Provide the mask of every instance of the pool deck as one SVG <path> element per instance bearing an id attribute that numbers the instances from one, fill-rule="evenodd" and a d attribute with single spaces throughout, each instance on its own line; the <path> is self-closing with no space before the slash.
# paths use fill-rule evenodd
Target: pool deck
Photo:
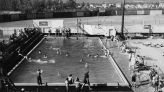
<path id="1" fill-rule="evenodd" d="M 128 67 L 129 67 L 129 60 L 127 54 L 125 54 L 121 53 L 118 47 L 119 46 L 117 45 L 121 43 L 112 42 L 109 38 L 107 41 L 107 42 L 106 44 L 106 39 L 102 39 L 102 41 L 109 50 L 110 48 L 110 50 L 112 54 L 112 56 L 115 60 L 121 70 L 130 84 L 132 83 L 131 80 L 131 76 L 130 71 Z M 136 92 L 154 92 L 154 89 L 151 85 L 147 84 L 145 85 L 140 85 L 140 86 L 136 88 L 132 87 L 133 91 Z M 151 49 L 147 50 L 148 48 L 146 50 L 148 51 L 144 51 L 145 49 L 142 51 L 144 52 L 140 53 L 138 54 L 142 54 L 141 55 L 146 53 L 147 54 L 151 53 L 152 50 Z M 134 41 L 132 40 L 129 44 L 132 42 L 132 43 L 135 42 L 139 42 L 140 40 L 135 41 L 134 39 Z M 142 73 L 145 75 L 141 76 L 143 75 L 140 76 L 143 77 L 143 78 L 149 75 Z M 138 47 L 135 43 L 135 45 L 132 46 L 136 46 Z M 140 49 L 142 47 L 140 46 L 139 46 Z M 149 53 L 146 52 L 149 51 Z M 156 58 L 158 58 L 157 56 Z M 151 62 L 150 63 L 151 65 Z"/>

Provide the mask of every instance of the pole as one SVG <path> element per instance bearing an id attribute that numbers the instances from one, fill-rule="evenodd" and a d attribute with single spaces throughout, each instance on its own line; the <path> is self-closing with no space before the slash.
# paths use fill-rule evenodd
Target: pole
<path id="1" fill-rule="evenodd" d="M 78 39 L 78 17 L 77 19 L 77 41 Z"/>
<path id="2" fill-rule="evenodd" d="M 122 22 L 121 31 L 121 35 L 124 40 L 124 17 L 125 5 L 125 0 L 123 0 L 123 4 L 122 9 L 123 10 L 122 13 Z"/>

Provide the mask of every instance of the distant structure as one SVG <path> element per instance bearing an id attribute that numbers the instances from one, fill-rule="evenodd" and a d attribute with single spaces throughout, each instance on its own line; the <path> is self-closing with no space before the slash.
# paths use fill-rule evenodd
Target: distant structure
<path id="1" fill-rule="evenodd" d="M 10 10 L 11 8 L 11 1 L 13 0 L 0 0 L 0 11 L 3 10 Z"/>

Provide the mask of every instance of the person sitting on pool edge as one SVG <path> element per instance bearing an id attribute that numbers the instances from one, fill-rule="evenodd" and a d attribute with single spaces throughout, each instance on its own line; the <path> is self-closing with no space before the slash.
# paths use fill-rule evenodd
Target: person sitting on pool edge
<path id="1" fill-rule="evenodd" d="M 73 84 L 74 82 L 74 80 L 71 73 L 68 77 L 68 84 Z"/>
<path id="2" fill-rule="evenodd" d="M 77 76 L 76 79 L 74 83 L 75 84 L 76 92 L 80 92 L 80 88 L 81 84 L 79 78 Z"/>
<path id="3" fill-rule="evenodd" d="M 69 85 L 74 83 L 74 79 L 72 78 L 72 74 L 71 74 L 66 78 L 65 82 L 66 90 L 66 92 L 69 92 Z"/>
<path id="4" fill-rule="evenodd" d="M 43 58 L 47 58 L 47 55 L 45 53 Z"/>

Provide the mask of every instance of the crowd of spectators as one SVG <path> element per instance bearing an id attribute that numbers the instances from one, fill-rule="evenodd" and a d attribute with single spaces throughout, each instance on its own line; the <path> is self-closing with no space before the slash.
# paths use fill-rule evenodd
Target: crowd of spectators
<path id="1" fill-rule="evenodd" d="M 15 30 L 14 28 L 14 33 L 10 36 L 8 42 L 4 41 L 4 40 L 0 42 L 0 48 L 1 46 L 0 50 L 1 54 L 0 63 L 0 91 L 5 92 L 3 91 L 7 89 L 5 88 L 13 89 L 13 88 L 15 89 L 13 82 L 9 79 L 7 75 L 9 74 L 7 74 L 19 61 L 19 59 L 21 59 L 19 55 L 18 56 L 18 51 L 23 51 L 21 52 L 22 54 L 27 52 L 29 50 L 25 50 L 27 49 L 31 50 L 30 49 L 28 45 L 30 44 L 30 46 L 32 42 L 35 41 L 34 44 L 36 41 L 34 40 L 42 34 L 40 30 L 41 29 L 35 28 L 24 28 L 24 32 L 23 30 Z"/>
<path id="2" fill-rule="evenodd" d="M 20 46 L 21 42 L 27 40 L 27 39 L 35 34 L 41 32 L 36 28 L 25 28 L 23 32 L 22 28 L 21 30 L 18 30 L 14 29 L 14 33 L 13 34 L 9 36 L 9 40 L 7 42 L 3 40 L 4 41 L 0 42 L 0 47 L 1 47 L 0 51 L 2 52 L 6 51 L 5 52 L 7 51 L 8 53 L 9 51 L 12 52 L 12 50 L 16 49 L 13 47 L 17 47 Z"/>
<path id="3" fill-rule="evenodd" d="M 42 35 L 41 30 L 37 28 L 25 28 L 23 32 L 23 30 L 19 30 L 19 33 L 18 31 L 13 33 L 9 38 L 8 42 L 4 41 L 0 42 L 0 48 L 1 46 L 0 50 L 2 59 L 1 57 L 0 62 L 2 65 L 3 63 L 3 73 L 6 74 L 17 64 L 22 57 L 20 57 L 18 51 L 22 54 L 24 55 L 27 54 L 30 49 L 33 48 L 33 45 L 36 45 L 39 40 L 41 39 Z"/>

